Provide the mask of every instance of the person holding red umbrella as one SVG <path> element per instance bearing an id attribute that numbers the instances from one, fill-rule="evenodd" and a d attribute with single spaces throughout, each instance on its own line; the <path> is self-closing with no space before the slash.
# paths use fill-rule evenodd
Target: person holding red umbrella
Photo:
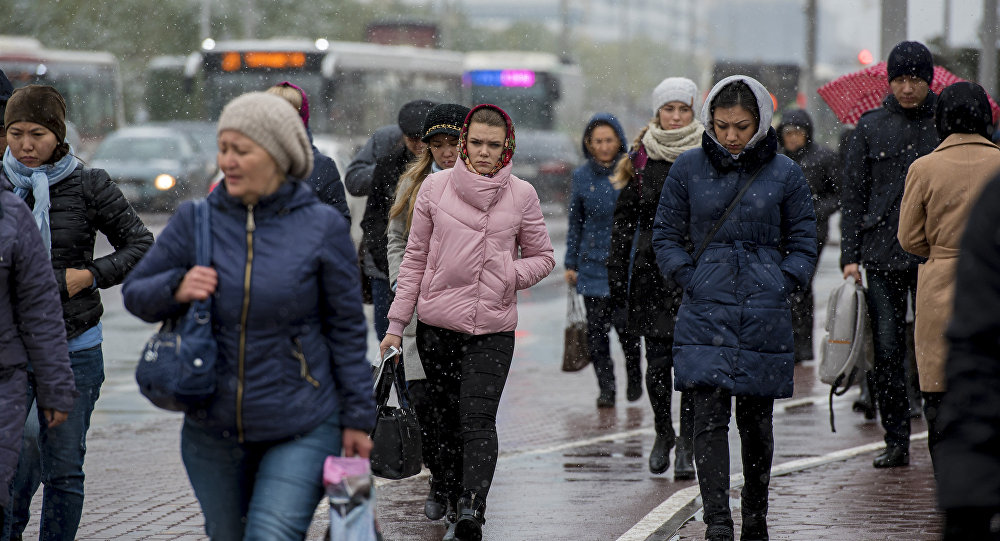
<path id="1" fill-rule="evenodd" d="M 891 91 L 880 107 L 862 115 L 849 146 L 845 167 L 845 181 L 841 196 L 841 261 L 844 277 L 853 276 L 861 283 L 860 265 L 865 267 L 868 283 L 868 306 L 872 325 L 875 350 L 875 397 L 885 434 L 886 449 L 874 459 L 873 466 L 879 468 L 909 465 L 910 411 L 904 365 L 907 337 L 906 315 L 909 301 L 915 303 L 918 265 L 925 259 L 904 251 L 897 239 L 900 206 L 908 168 L 916 159 L 933 151 L 939 142 L 934 122 L 935 95 L 930 89 L 934 67 L 931 52 L 920 42 L 904 41 L 894 47 L 887 60 L 887 73 Z"/>

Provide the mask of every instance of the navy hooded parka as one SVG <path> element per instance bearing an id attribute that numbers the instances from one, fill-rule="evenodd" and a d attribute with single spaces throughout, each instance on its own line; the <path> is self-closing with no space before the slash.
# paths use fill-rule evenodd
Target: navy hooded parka
<path id="1" fill-rule="evenodd" d="M 567 248 L 564 265 L 567 270 L 576 270 L 578 274 L 577 293 L 590 297 L 608 297 L 610 293 L 608 282 L 607 266 L 615 206 L 619 192 L 610 184 L 610 177 L 619 157 L 626 152 L 624 130 L 615 116 L 608 113 L 598 113 L 591 118 L 586 127 L 582 141 L 583 153 L 588 161 L 573 171 L 568 215 Z M 606 125 L 613 128 L 619 140 L 619 151 L 614 162 L 609 167 L 598 163 L 587 148 L 586 140 L 593 130 L 600 125 Z"/>
<path id="2" fill-rule="evenodd" d="M 701 148 L 686 152 L 676 160 L 663 187 L 654 224 L 653 243 L 661 273 L 685 289 L 675 328 L 673 357 L 676 389 L 719 388 L 733 395 L 781 398 L 792 396 L 794 357 L 788 294 L 796 284 L 808 285 L 817 260 L 815 219 L 810 190 L 799 166 L 786 156 L 776 154 L 777 137 L 770 125 L 773 105 L 766 89 L 751 77 L 733 76 L 720 82 L 706 100 L 701 116 L 706 128 Z M 741 154 L 734 157 L 716 140 L 711 124 L 710 104 L 720 89 L 739 79 L 752 89 L 762 116 L 757 131 Z M 697 248 L 743 185 L 760 168 L 760 172 L 697 263 L 684 245 L 689 240 Z"/>

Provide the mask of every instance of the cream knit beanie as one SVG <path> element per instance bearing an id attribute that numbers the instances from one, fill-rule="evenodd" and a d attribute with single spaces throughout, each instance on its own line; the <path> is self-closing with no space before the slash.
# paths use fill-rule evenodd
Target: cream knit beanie
<path id="1" fill-rule="evenodd" d="M 294 107 L 284 99 L 275 95 L 262 92 L 251 92 L 235 98 L 224 107 L 219 119 L 217 133 L 227 130 L 238 131 L 265 149 L 275 161 L 281 170 L 294 177 L 301 179 L 309 177 L 313 167 L 313 158 L 311 144 L 303 123 Z"/>
<path id="2" fill-rule="evenodd" d="M 653 91 L 651 99 L 652 103 L 653 114 L 656 115 L 660 108 L 665 104 L 674 101 L 678 101 L 687 104 L 694 109 L 697 91 L 697 86 L 693 81 L 687 78 L 679 77 L 665 78 Z"/>

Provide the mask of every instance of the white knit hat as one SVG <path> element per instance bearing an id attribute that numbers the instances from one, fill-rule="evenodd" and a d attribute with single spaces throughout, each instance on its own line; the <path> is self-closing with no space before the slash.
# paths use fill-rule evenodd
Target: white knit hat
<path id="1" fill-rule="evenodd" d="M 694 109 L 697 92 L 697 86 L 693 81 L 687 78 L 679 77 L 671 77 L 665 79 L 656 86 L 651 95 L 653 114 L 655 115 L 664 104 L 674 101 L 678 101 L 689 105 Z"/>
<path id="2" fill-rule="evenodd" d="M 303 179 L 309 176 L 313 167 L 313 155 L 307 132 L 298 112 L 288 101 L 276 95 L 260 92 L 252 92 L 241 95 L 229 102 L 223 109 L 218 122 L 217 133 L 227 130 L 234 130 L 246 136 L 265 149 L 276 162 L 280 170 L 296 178 Z"/>

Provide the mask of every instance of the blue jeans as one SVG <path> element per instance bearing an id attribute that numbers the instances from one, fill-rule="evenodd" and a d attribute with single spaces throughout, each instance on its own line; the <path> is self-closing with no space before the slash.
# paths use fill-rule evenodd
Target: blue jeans
<path id="1" fill-rule="evenodd" d="M 905 364 L 906 360 L 906 333 L 908 329 L 905 319 L 907 310 L 907 296 L 914 302 L 917 280 L 916 269 L 897 271 L 867 271 L 868 287 L 867 301 L 873 333 L 874 355 L 875 396 L 883 427 L 886 433 L 884 437 L 887 446 L 908 449 L 911 429 L 909 401 L 907 393 Z"/>
<path id="2" fill-rule="evenodd" d="M 213 541 L 268 540 L 301 540 L 305 538 L 316 507 L 325 493 L 321 477 L 326 456 L 341 454 L 342 440 L 339 414 L 335 413 L 309 433 L 280 441 L 239 443 L 236 439 L 222 438 L 207 432 L 186 420 L 181 432 L 181 447 L 183 462 L 205 518 L 206 533 Z"/>
<path id="3" fill-rule="evenodd" d="M 373 298 L 374 326 L 378 342 L 384 339 L 386 333 L 389 325 L 388 314 L 393 298 L 393 294 L 387 279 L 377 278 L 371 278 L 372 300 Z"/>
<path id="4" fill-rule="evenodd" d="M 49 429 L 35 403 L 36 384 L 33 373 L 28 376 L 27 403 L 37 414 L 29 414 L 25 427 L 21 454 L 12 487 L 12 500 L 8 516 L 11 520 L 11 533 L 15 538 L 22 533 L 29 521 L 31 501 L 40 484 L 44 484 L 39 539 L 45 541 L 74 540 L 80 523 L 84 497 L 84 474 L 83 467 L 86 450 L 86 435 L 90 425 L 90 420 L 104 380 L 104 361 L 101 345 L 69 354 L 78 395 L 66 421 L 57 427 Z"/>

